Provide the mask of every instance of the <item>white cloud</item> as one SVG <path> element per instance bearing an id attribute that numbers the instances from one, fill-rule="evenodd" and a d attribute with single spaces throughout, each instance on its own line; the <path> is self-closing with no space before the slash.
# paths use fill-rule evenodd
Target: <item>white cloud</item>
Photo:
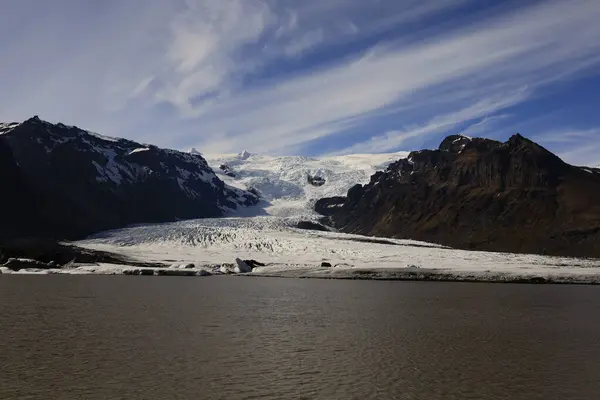
<path id="1" fill-rule="evenodd" d="M 186 0 L 186 7 L 174 20 L 172 24 L 173 39 L 167 53 L 167 67 L 160 77 L 164 87 L 157 93 L 158 99 L 170 102 L 186 112 L 191 111 L 193 99 L 207 95 L 218 97 L 230 91 L 233 85 L 232 74 L 244 71 L 236 62 L 237 53 L 247 44 L 255 43 L 262 35 L 273 16 L 265 3 L 259 0 Z"/>
<path id="2" fill-rule="evenodd" d="M 554 130 L 535 136 L 547 143 L 568 143 L 585 141 L 589 139 L 598 138 L 600 137 L 600 128 L 582 129 L 570 128 L 566 129 L 558 130 Z"/>
<path id="3" fill-rule="evenodd" d="M 491 104 L 488 114 L 525 101 L 535 88 L 566 77 L 597 60 L 600 49 L 600 41 L 581 41 L 600 32 L 600 26 L 592 21 L 600 16 L 600 6 L 594 2 L 579 2 L 579 9 L 563 2 L 546 2 L 536 6 L 444 36 L 406 46 L 389 45 L 375 48 L 365 56 L 323 69 L 268 84 L 261 88 L 234 94 L 212 106 L 199 120 L 208 129 L 229 132 L 223 140 L 199 143 L 205 147 L 222 151 L 234 150 L 244 143 L 253 143 L 259 151 L 283 152 L 286 147 L 334 134 L 349 127 L 348 121 L 355 125 L 365 122 L 372 114 L 390 106 L 410 105 L 419 98 L 419 108 L 428 108 L 428 100 L 419 94 L 425 92 L 434 99 L 440 93 L 455 92 L 457 97 L 449 96 L 443 115 L 455 116 L 451 123 L 459 123 L 487 115 L 476 110 L 483 104 Z M 357 145 L 349 147 L 347 151 L 392 151 L 402 142 L 393 138 L 407 136 L 405 129 L 395 133 L 375 135 L 364 142 L 364 147 Z M 466 104 L 455 101 L 466 91 L 474 94 Z M 452 124 L 442 124 L 433 120 L 424 126 L 445 127 Z M 514 98 L 501 99 L 520 90 L 522 94 Z M 415 130 L 424 135 L 434 129 Z M 227 120 L 226 115 L 236 115 L 235 119 Z"/>
<path id="4" fill-rule="evenodd" d="M 236 151 L 242 148 L 263 152 L 284 153 L 332 135 L 340 138 L 340 151 L 394 151 L 406 138 L 424 136 L 468 122 L 473 132 L 499 121 L 497 113 L 535 97 L 540 87 L 590 71 L 600 63 L 600 3 L 585 0 L 526 2 L 519 9 L 495 8 L 476 21 L 457 19 L 441 24 L 426 24 L 427 18 L 474 0 L 453 1 L 381 0 L 375 8 L 371 2 L 340 0 L 273 1 L 269 0 L 134 0 L 102 3 L 103 11 L 89 16 L 89 7 L 62 0 L 46 6 L 15 0 L 0 3 L 0 26 L 8 27 L 16 40 L 0 42 L 0 52 L 11 55 L 0 64 L 0 119 L 21 119 L 35 113 L 50 119 L 73 123 L 112 135 L 122 135 L 171 147 L 197 147 L 205 151 Z M 346 143 L 342 132 L 369 126 L 372 121 L 386 120 L 386 128 L 366 129 L 360 144 Z M 31 22 L 15 24 L 7 15 L 27 16 Z M 312 62 L 306 65 L 303 56 L 310 53 Z M 387 40 L 373 40 L 384 32 Z M 376 43 L 365 49 L 364 43 Z"/>
<path id="5" fill-rule="evenodd" d="M 324 34 L 322 29 L 315 29 L 317 30 L 310 31 L 306 33 L 299 38 L 287 44 L 284 49 L 285 54 L 291 57 L 296 57 L 309 50 L 315 47 L 319 44 L 324 41 Z"/>
<path id="6" fill-rule="evenodd" d="M 481 136 L 487 133 L 501 121 L 505 120 L 510 117 L 510 114 L 497 114 L 499 115 L 486 116 L 477 122 L 468 126 L 466 129 L 462 129 L 459 133 L 463 135 L 473 137 L 477 136 Z"/>
<path id="7" fill-rule="evenodd" d="M 460 123 L 472 121 L 484 117 L 484 122 L 487 115 L 523 101 L 528 95 L 527 91 L 522 90 L 514 93 L 503 93 L 495 99 L 491 98 L 487 98 L 469 106 L 447 114 L 434 117 L 423 125 L 410 127 L 400 130 L 388 132 L 382 135 L 372 137 L 366 141 L 357 143 L 349 147 L 337 151 L 333 154 L 349 154 L 361 152 L 370 153 L 380 153 L 392 150 L 397 149 L 407 140 L 415 137 L 428 135 L 438 132 L 442 132 L 453 128 Z M 464 134 L 472 134 L 474 130 L 479 129 L 481 125 L 482 120 L 468 127 L 471 128 L 461 132 Z"/>
<path id="8" fill-rule="evenodd" d="M 262 0 L 186 0 L 187 7 L 175 18 L 173 25 L 173 40 L 167 52 L 168 64 L 162 75 L 163 87 L 157 94 L 158 99 L 169 102 L 178 107 L 187 117 L 206 113 L 216 99 L 237 97 L 244 89 L 239 87 L 240 78 L 280 58 L 287 57 L 296 58 L 319 45 L 326 47 L 344 42 L 360 29 L 351 19 L 367 11 L 372 11 L 372 6 L 363 2 L 350 2 L 343 0 L 335 0 L 324 2 L 314 0 L 301 3 L 293 3 L 294 9 L 280 9 L 278 15 L 273 7 L 276 3 Z M 425 8 L 420 2 L 406 1 L 403 10 L 392 18 L 388 16 L 382 20 L 367 21 L 363 27 L 363 34 L 414 18 L 450 7 L 440 2 L 429 3 Z M 245 47 L 255 47 L 244 56 Z M 194 99 L 203 98 L 196 106 Z"/>
<path id="9" fill-rule="evenodd" d="M 600 167 L 600 144 L 596 142 L 597 137 L 590 143 L 581 143 L 569 150 L 559 150 L 555 153 L 566 162 L 573 165 L 582 166 Z"/>

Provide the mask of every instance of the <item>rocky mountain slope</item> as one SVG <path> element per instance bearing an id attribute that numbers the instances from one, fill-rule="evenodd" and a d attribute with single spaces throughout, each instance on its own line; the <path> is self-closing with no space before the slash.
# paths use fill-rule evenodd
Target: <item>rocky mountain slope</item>
<path id="1" fill-rule="evenodd" d="M 576 256 L 600 257 L 600 169 L 571 166 L 541 146 L 517 134 L 504 143 L 491 140 L 454 135 L 445 139 L 437 150 L 412 151 L 409 156 L 392 164 L 383 172 L 377 172 L 366 185 L 356 185 L 348 191 L 346 198 L 323 199 L 317 202 L 317 209 L 328 216 L 333 225 L 344 232 L 420 240 L 469 249 Z"/>
<path id="2" fill-rule="evenodd" d="M 92 233 L 136 223 L 173 221 L 180 219 L 222 216 L 226 212 L 240 207 L 257 204 L 259 200 L 256 195 L 238 188 L 230 187 L 217 177 L 202 156 L 164 149 L 127 140 L 104 137 L 75 127 L 49 123 L 34 117 L 22 123 L 0 124 L 0 180 L 2 187 L 0 213 L 0 238 L 28 237 L 79 238 Z"/>

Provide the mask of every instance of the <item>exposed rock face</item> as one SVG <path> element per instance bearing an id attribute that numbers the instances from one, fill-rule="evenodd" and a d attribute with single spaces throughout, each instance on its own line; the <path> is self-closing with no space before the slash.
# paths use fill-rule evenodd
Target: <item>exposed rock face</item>
<path id="1" fill-rule="evenodd" d="M 332 206 L 328 204 L 339 204 L 339 199 L 321 199 L 316 210 L 322 214 L 329 215 L 335 227 L 345 232 L 431 241 L 460 248 L 559 255 L 600 257 L 600 170 L 570 166 L 539 145 L 517 134 L 504 143 L 486 139 L 473 139 L 457 136 L 446 138 L 438 150 L 417 151 L 389 166 L 387 170 L 373 175 L 369 184 L 351 188 L 342 206 Z"/>
<path id="2" fill-rule="evenodd" d="M 10 258 L 4 265 L 0 265 L 14 271 L 18 271 L 22 269 L 47 269 L 52 268 L 52 265 L 48 264 L 38 261 L 30 259 Z"/>
<path id="3" fill-rule="evenodd" d="M 230 177 L 236 177 L 236 175 L 233 171 L 229 166 L 225 164 L 221 164 L 219 167 L 219 169 L 223 171 L 225 174 L 226 175 Z"/>
<path id="4" fill-rule="evenodd" d="M 219 180 L 201 155 L 168 150 L 123 139 L 108 138 L 62 124 L 51 124 L 34 117 L 20 124 L 3 124 L 0 128 L 0 178 L 2 185 L 0 216 L 0 238 L 30 236 L 75 239 L 96 232 L 136 223 L 173 221 L 179 219 L 221 216 L 225 210 L 258 203 L 258 198 L 254 194 L 229 187 Z"/>
<path id="5" fill-rule="evenodd" d="M 259 267 L 266 266 L 266 264 L 252 259 L 247 259 L 242 261 L 245 263 L 253 269 Z"/>
<path id="6" fill-rule="evenodd" d="M 164 267 L 164 265 L 157 263 L 147 263 L 129 259 L 119 255 L 101 251 L 87 249 L 71 245 L 55 242 L 57 241 L 46 239 L 28 239 L 3 240 L 0 244 L 0 264 L 5 264 L 11 259 L 26 259 L 35 260 L 52 268 L 65 267 L 69 265 L 102 263 L 130 265 L 149 267 Z"/>
<path id="7" fill-rule="evenodd" d="M 308 183 L 314 186 L 318 187 L 323 186 L 326 182 L 326 180 L 322 177 L 318 176 L 314 176 L 308 175 L 307 178 Z"/>
<path id="8" fill-rule="evenodd" d="M 328 232 L 331 230 L 328 227 L 319 223 L 311 221 L 299 221 L 296 226 L 299 229 L 321 231 Z"/>
<path id="9" fill-rule="evenodd" d="M 253 268 L 245 262 L 245 261 L 238 258 L 235 259 L 237 266 L 235 270 L 236 273 L 251 273 Z"/>
<path id="10" fill-rule="evenodd" d="M 468 144 L 472 141 L 472 138 L 466 136 L 460 135 L 453 135 L 446 137 L 440 145 L 438 150 L 445 151 L 454 153 L 458 153 L 462 151 L 466 146 Z"/>
<path id="11" fill-rule="evenodd" d="M 320 214 L 326 216 L 331 216 L 345 203 L 346 199 L 345 197 L 337 196 L 338 197 L 325 198 L 317 200 L 315 204 L 315 211 Z"/>

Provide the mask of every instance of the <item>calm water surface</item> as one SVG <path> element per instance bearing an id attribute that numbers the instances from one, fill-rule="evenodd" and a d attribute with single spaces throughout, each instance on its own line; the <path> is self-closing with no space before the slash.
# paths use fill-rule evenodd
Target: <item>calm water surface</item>
<path id="1" fill-rule="evenodd" d="M 398 282 L 336 281 L 230 277 L 191 278 L 95 276 L 1 276 L 0 281 L 0 399 L 457 399 L 600 399 L 600 287 Z"/>

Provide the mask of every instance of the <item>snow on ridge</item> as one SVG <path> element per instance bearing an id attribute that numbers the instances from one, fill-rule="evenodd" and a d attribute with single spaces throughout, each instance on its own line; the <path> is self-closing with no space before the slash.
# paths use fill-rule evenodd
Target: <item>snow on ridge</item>
<path id="1" fill-rule="evenodd" d="M 12 122 L 10 123 L 0 123 L 0 134 L 4 134 L 9 132 L 14 129 L 20 125 L 20 123 L 16 122 Z"/>
<path id="2" fill-rule="evenodd" d="M 180 151 L 160 148 L 135 142 L 125 139 L 106 136 L 72 127 L 77 129 L 76 133 L 72 133 L 73 137 L 58 137 L 54 134 L 53 141 L 55 145 L 70 140 L 78 139 L 77 146 L 82 151 L 88 151 L 101 155 L 105 162 L 91 161 L 98 172 L 97 181 L 102 182 L 111 182 L 119 186 L 125 182 L 132 183 L 154 172 L 150 169 L 139 164 L 126 157 L 149 151 L 153 148 L 160 154 L 173 157 L 184 165 L 189 165 L 191 171 L 177 166 L 178 177 L 176 177 L 178 184 L 188 197 L 198 197 L 198 193 L 187 186 L 190 179 L 196 179 L 210 184 L 213 188 L 217 189 L 213 180 L 216 176 L 212 172 L 203 158 L 195 157 Z M 164 173 L 169 174 L 168 166 L 161 162 L 161 167 L 165 169 Z M 61 127 L 67 127 L 63 123 Z"/>
<path id="3" fill-rule="evenodd" d="M 579 166 L 578 168 L 585 172 L 589 173 L 590 174 L 600 174 L 600 165 L 599 167 L 587 166 Z"/>
<path id="4" fill-rule="evenodd" d="M 196 149 L 194 154 L 140 143 L 127 139 L 110 137 L 60 123 L 50 123 L 35 116 L 22 123 L 0 123 L 0 134 L 11 132 L 19 125 L 23 125 L 26 129 L 20 129 L 17 135 L 11 135 L 11 139 L 31 145 L 32 151 L 51 162 L 56 158 L 72 159 L 87 165 L 82 166 L 82 175 L 79 179 L 100 184 L 110 191 L 116 192 L 132 185 L 144 184 L 151 180 L 156 181 L 158 185 L 164 184 L 166 189 L 175 188 L 174 193 L 183 195 L 191 200 L 212 199 L 216 207 L 226 212 L 232 212 L 236 209 L 247 206 L 256 202 L 255 196 L 237 187 L 231 187 L 221 182 L 205 160 Z"/>
<path id="5" fill-rule="evenodd" d="M 118 142 L 124 139 L 118 138 L 102 135 L 89 131 L 81 131 L 96 138 L 104 141 L 111 142 Z"/>
<path id="6" fill-rule="evenodd" d="M 97 161 L 92 162 L 98 172 L 97 181 L 102 182 L 111 182 L 119 186 L 124 182 L 132 183 L 146 177 L 155 172 L 147 166 L 138 164 L 132 156 L 151 151 L 156 152 L 158 158 L 169 157 L 171 165 L 167 165 L 163 160 L 158 163 L 162 173 L 173 177 L 181 191 L 190 199 L 198 198 L 202 195 L 197 189 L 197 181 L 203 182 L 211 187 L 215 192 L 224 192 L 226 198 L 240 208 L 246 201 L 247 192 L 235 187 L 218 185 L 217 177 L 204 158 L 200 156 L 176 150 L 159 148 L 154 146 L 140 144 L 122 139 L 114 142 L 107 142 L 103 140 L 96 144 L 84 139 L 93 152 L 100 153 L 107 162 L 101 166 Z M 225 212 L 231 212 L 236 211 L 221 203 L 219 207 Z"/>
<path id="7" fill-rule="evenodd" d="M 456 134 L 457 138 L 452 141 L 452 143 L 453 145 L 461 141 L 462 140 L 466 139 L 467 141 L 460 146 L 460 150 L 457 152 L 461 153 L 463 151 L 467 144 L 473 140 L 471 137 L 461 134 Z"/>
<path id="8" fill-rule="evenodd" d="M 150 149 L 145 147 L 143 148 L 137 148 L 129 152 L 129 155 L 136 153 L 147 151 L 151 150 Z"/>

